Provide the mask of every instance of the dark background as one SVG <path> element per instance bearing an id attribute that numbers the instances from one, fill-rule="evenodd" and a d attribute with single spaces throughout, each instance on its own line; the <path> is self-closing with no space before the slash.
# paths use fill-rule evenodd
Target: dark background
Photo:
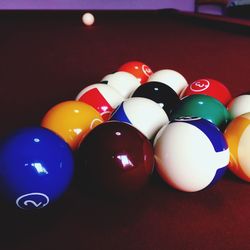
<path id="1" fill-rule="evenodd" d="M 132 60 L 140 60 L 149 65 L 154 71 L 166 68 L 174 69 L 184 75 L 189 83 L 200 78 L 207 77 L 214 78 L 226 84 L 234 96 L 249 90 L 250 26 L 249 22 L 222 18 L 200 17 L 163 10 L 162 11 L 102 12 L 95 11 L 96 21 L 94 27 L 84 27 L 81 22 L 82 11 L 51 12 L 25 11 L 1 11 L 0 16 L 0 76 L 1 96 L 0 100 L 1 130 L 0 134 L 2 138 L 16 129 L 25 126 L 39 125 L 42 118 L 49 108 L 62 101 L 74 99 L 80 90 L 87 85 L 97 82 L 107 74 L 113 72 L 123 63 Z M 49 209 L 29 213 L 9 208 L 2 199 L 0 203 L 0 249 L 167 249 L 250 249 L 250 233 L 249 229 L 250 217 L 250 185 L 227 173 L 225 177 L 211 188 L 195 193 L 185 193 L 174 190 L 166 185 L 155 174 L 142 194 L 138 197 L 120 201 L 103 199 L 90 196 L 79 190 L 74 182 L 63 198 Z"/>

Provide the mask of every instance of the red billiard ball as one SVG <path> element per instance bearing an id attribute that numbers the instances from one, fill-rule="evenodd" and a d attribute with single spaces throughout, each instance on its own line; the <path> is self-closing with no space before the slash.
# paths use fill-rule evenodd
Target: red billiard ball
<path id="1" fill-rule="evenodd" d="M 222 83 L 216 80 L 212 79 L 199 79 L 190 84 L 186 89 L 182 92 L 181 97 L 183 97 L 196 94 L 202 94 L 207 95 L 213 97 L 218 100 L 225 105 L 227 105 L 232 98 L 231 94 L 226 86 Z"/>
<path id="2" fill-rule="evenodd" d="M 143 63 L 144 62 L 136 61 L 131 61 L 122 65 L 118 70 L 118 71 L 122 71 L 130 73 L 136 77 L 137 78 L 138 78 L 141 83 L 142 84 L 146 82 L 147 82 L 148 79 L 153 73 L 150 67 Z"/>
<path id="3" fill-rule="evenodd" d="M 88 86 L 81 90 L 79 94 L 77 95 L 76 100 L 88 104 L 97 110 L 100 114 L 103 120 L 105 121 L 109 119 L 112 113 L 118 105 L 120 105 L 124 99 L 115 89 L 106 84 L 101 83 L 97 83 Z"/>
<path id="4" fill-rule="evenodd" d="M 115 197 L 122 197 L 135 194 L 142 190 L 147 183 L 153 170 L 154 158 L 152 145 L 146 137 L 134 127 L 126 123 L 112 121 L 108 121 L 94 128 L 85 138 L 80 145 L 77 155 L 77 169 L 80 182 L 85 184 L 87 189 L 95 193 Z"/>

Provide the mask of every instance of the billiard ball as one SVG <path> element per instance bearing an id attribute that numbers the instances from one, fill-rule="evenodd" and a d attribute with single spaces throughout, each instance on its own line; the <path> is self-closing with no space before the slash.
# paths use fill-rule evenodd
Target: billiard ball
<path id="1" fill-rule="evenodd" d="M 126 63 L 125 63 L 119 67 L 117 71 L 122 71 L 130 73 L 136 77 L 140 82 L 142 84 L 146 82 L 151 74 L 153 73 L 150 67 L 142 62 L 138 61 L 130 61 Z"/>
<path id="2" fill-rule="evenodd" d="M 130 96 L 133 91 L 141 85 L 138 79 L 133 75 L 127 72 L 114 72 L 116 73 L 109 74 L 104 77 L 101 81 L 101 83 L 105 83 L 107 84 L 116 90 L 122 97 L 127 98 Z"/>
<path id="3" fill-rule="evenodd" d="M 250 112 L 250 93 L 247 93 L 240 95 L 231 100 L 227 107 L 232 118 L 233 119 L 237 117 L 238 116 L 242 115 L 242 114 Z"/>
<path id="4" fill-rule="evenodd" d="M 228 111 L 224 105 L 216 99 L 210 96 L 199 94 L 195 95 L 188 96 L 182 99 L 181 100 L 180 104 L 176 107 L 175 111 L 172 112 L 171 119 L 172 120 L 179 117 L 191 116 L 200 117 L 205 119 L 211 122 L 221 129 L 221 130 L 225 130 L 224 129 L 230 120 L 230 115 Z"/>
<path id="5" fill-rule="evenodd" d="M 79 94 L 77 95 L 76 100 L 86 103 L 90 105 L 96 109 L 101 115 L 104 121 L 108 120 L 110 117 L 115 108 L 120 104 L 121 104 L 124 99 L 117 91 L 108 85 L 106 84 L 101 83 L 97 83 L 88 86 L 81 90 Z"/>
<path id="6" fill-rule="evenodd" d="M 84 13 L 82 16 L 82 22 L 87 26 L 92 26 L 94 23 L 95 19 L 93 14 L 86 12 L 88 13 Z"/>
<path id="7" fill-rule="evenodd" d="M 195 81 L 189 85 L 187 87 L 181 94 L 182 99 L 183 97 L 195 94 L 202 94 L 206 95 L 211 96 L 220 101 L 222 104 L 227 105 L 232 98 L 231 94 L 226 86 L 222 83 L 217 80 L 206 78 L 208 79 L 200 79 Z"/>
<path id="8" fill-rule="evenodd" d="M 151 144 L 144 135 L 132 126 L 126 123 L 112 121 L 108 121 L 98 126 L 89 133 L 82 142 L 77 153 L 76 162 L 79 182 L 81 187 L 94 193 L 117 198 L 137 194 L 143 189 L 149 180 L 150 177 L 153 170 L 154 160 L 153 149 Z"/>
<path id="9" fill-rule="evenodd" d="M 177 94 L 177 95 L 181 95 L 180 94 L 183 90 L 185 88 L 189 85 L 188 84 L 186 80 L 183 75 L 182 75 L 178 72 L 174 70 L 168 69 L 163 69 L 153 73 L 149 78 L 148 81 L 151 82 L 155 82 L 153 81 L 160 82 L 161 82 L 167 85 L 173 89 Z"/>
<path id="10" fill-rule="evenodd" d="M 167 115 L 163 109 L 155 102 L 149 99 L 141 97 L 134 97 L 128 99 L 121 104 L 114 112 L 109 120 L 114 120 L 128 123 L 132 125 L 145 135 L 149 139 L 151 140 L 162 126 L 166 124 L 169 120 Z"/>
<path id="11" fill-rule="evenodd" d="M 230 158 L 229 169 L 237 176 L 243 180 L 250 182 L 250 153 L 249 155 L 250 149 L 250 112 L 242 115 L 238 116 L 233 120 L 229 124 L 224 133 L 226 139 L 229 147 L 230 153 Z"/>
<path id="12" fill-rule="evenodd" d="M 180 118 L 182 119 L 177 119 L 164 126 L 157 134 L 154 143 L 154 151 L 157 171 L 164 181 L 177 190 L 188 192 L 194 192 L 199 191 L 216 183 L 223 175 L 227 168 L 229 161 L 229 152 L 227 144 L 222 132 L 214 125 L 208 121 L 202 118 Z"/>
<path id="13" fill-rule="evenodd" d="M 69 145 L 74 151 L 77 148 L 80 142 L 88 132 L 96 126 L 103 122 L 101 115 L 91 106 L 85 103 L 77 101 L 64 101 L 52 107 L 44 116 L 42 120 L 41 125 L 43 127 L 51 130 L 63 138 Z"/>
<path id="14" fill-rule="evenodd" d="M 43 208 L 60 198 L 69 186 L 73 176 L 73 156 L 70 148 L 63 139 L 48 129 L 39 127 L 31 127 L 17 130 L 10 135 L 6 137 L 0 148 L 0 190 L 2 194 L 12 205 L 22 209 L 29 210 Z"/>
<path id="15" fill-rule="evenodd" d="M 160 105 L 169 117 L 174 108 L 179 104 L 180 100 L 178 96 L 174 90 L 167 85 L 163 83 L 157 82 L 149 82 L 140 86 L 133 92 L 132 97 L 144 97 L 154 101 Z"/>

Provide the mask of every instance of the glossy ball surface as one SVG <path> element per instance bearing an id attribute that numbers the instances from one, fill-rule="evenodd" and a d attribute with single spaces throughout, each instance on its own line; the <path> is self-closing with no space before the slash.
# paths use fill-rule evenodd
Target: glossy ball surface
<path id="1" fill-rule="evenodd" d="M 161 82 L 167 85 L 173 89 L 177 94 L 178 95 L 189 85 L 183 75 L 178 72 L 174 70 L 168 69 L 163 69 L 153 73 L 149 78 L 148 81 L 151 82 L 155 82 L 153 81 L 160 82 Z"/>
<path id="2" fill-rule="evenodd" d="M 201 79 L 197 80 L 192 83 L 185 89 L 181 95 L 181 97 L 183 97 L 196 94 L 202 94 L 207 95 L 213 97 L 221 102 L 222 104 L 227 105 L 232 98 L 231 94 L 227 87 L 222 83 L 216 80 L 207 78 L 209 79 Z"/>
<path id="3" fill-rule="evenodd" d="M 77 148 L 80 142 L 86 134 L 96 126 L 103 122 L 101 115 L 91 106 L 85 103 L 77 101 L 65 101 L 54 106 L 46 113 L 42 120 L 41 125 L 43 127 L 51 130 L 63 138 L 69 145 L 74 151 Z"/>
<path id="4" fill-rule="evenodd" d="M 222 177 L 226 169 L 229 162 L 229 150 L 225 138 L 218 128 L 207 120 L 200 118 L 190 118 L 177 120 L 162 128 L 157 135 L 154 143 L 156 164 L 156 168 L 160 176 L 171 186 L 179 190 L 187 192 L 194 192 L 199 191 L 207 187 L 212 185 Z"/>
<path id="5" fill-rule="evenodd" d="M 143 134 L 129 124 L 118 122 L 108 121 L 93 129 L 86 137 L 81 144 L 77 156 L 77 163 L 80 179 L 82 183 L 86 183 L 88 188 L 96 192 L 118 197 L 135 193 L 141 190 L 147 183 L 153 170 L 154 157 L 153 156 L 153 149 L 151 144 Z"/>
<path id="6" fill-rule="evenodd" d="M 33 127 L 19 130 L 11 134 L 2 144 L 0 150 L 0 176 L 1 182 L 0 186 L 2 194 L 14 205 L 22 209 L 39 209 L 44 207 L 61 197 L 68 187 L 72 179 L 73 173 L 73 158 L 71 150 L 67 144 L 58 136 L 49 130 L 41 127 Z"/>
<path id="7" fill-rule="evenodd" d="M 114 120 L 122 122 L 126 122 L 132 125 L 145 135 L 149 139 L 151 140 L 162 126 L 169 122 L 168 116 L 162 108 L 155 102 L 149 99 L 141 97 L 135 97 L 128 99 L 121 104 L 115 111 L 110 119 L 110 120 Z"/>
<path id="8" fill-rule="evenodd" d="M 229 147 L 230 153 L 230 160 L 229 169 L 237 176 L 243 180 L 250 182 L 250 112 L 237 117 L 233 120 L 231 122 L 226 129 L 224 133 L 226 139 Z"/>
<path id="9" fill-rule="evenodd" d="M 230 114 L 232 118 L 233 119 L 243 114 L 250 112 L 250 93 L 246 93 L 238 96 L 231 100 L 227 107 Z"/>
<path id="10" fill-rule="evenodd" d="M 206 95 L 202 95 L 201 94 L 197 95 L 194 95 L 188 96 L 182 99 L 181 100 L 180 104 L 176 107 L 176 110 L 172 113 L 171 120 L 172 120 L 179 117 L 200 117 L 205 119 L 211 122 L 223 130 L 226 126 L 230 120 L 230 115 L 225 106 L 220 102 L 214 98 Z"/>
<path id="11" fill-rule="evenodd" d="M 116 90 L 122 97 L 127 98 L 130 96 L 133 91 L 141 85 L 140 81 L 133 75 L 127 72 L 125 72 L 119 71 L 121 72 L 117 72 L 110 74 L 106 75 L 101 81 L 101 83 L 105 83 Z"/>
<path id="12" fill-rule="evenodd" d="M 146 83 L 149 77 L 153 73 L 150 67 L 142 62 L 138 61 L 131 61 L 129 62 L 128 62 L 119 67 L 118 71 L 122 71 L 127 72 L 135 76 L 140 82 L 141 84 Z"/>
<path id="13" fill-rule="evenodd" d="M 85 12 L 82 16 L 82 22 L 87 26 L 91 26 L 93 25 L 95 20 L 94 15 L 88 12 L 86 14 Z"/>
<path id="14" fill-rule="evenodd" d="M 147 83 L 142 85 L 137 88 L 133 93 L 131 97 L 142 97 L 147 98 L 157 103 L 161 106 L 169 117 L 171 113 L 175 107 L 179 104 L 180 100 L 178 96 L 174 90 L 165 84 L 164 83 L 156 82 L 149 82 Z"/>
<path id="15" fill-rule="evenodd" d="M 110 117 L 115 108 L 120 104 L 121 104 L 124 99 L 116 90 L 106 84 L 98 83 L 87 86 L 79 92 L 75 100 L 83 102 L 88 104 L 97 110 L 101 115 L 104 121 L 108 120 Z"/>

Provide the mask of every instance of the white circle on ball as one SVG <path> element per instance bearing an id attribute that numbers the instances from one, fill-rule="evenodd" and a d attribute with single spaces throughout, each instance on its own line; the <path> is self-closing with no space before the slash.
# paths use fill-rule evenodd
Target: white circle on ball
<path id="1" fill-rule="evenodd" d="M 201 92 L 205 90 L 210 86 L 210 82 L 208 80 L 204 79 L 201 80 L 205 83 L 200 82 L 202 81 L 200 80 L 194 82 L 190 85 L 190 89 L 194 92 Z"/>
<path id="2" fill-rule="evenodd" d="M 144 74 L 148 77 L 152 74 L 152 72 L 150 68 L 146 65 L 144 65 L 146 64 L 142 65 L 142 70 Z"/>
<path id="3" fill-rule="evenodd" d="M 23 195 L 18 198 L 17 197 L 16 204 L 17 206 L 22 209 L 28 209 L 29 205 L 31 204 L 33 208 L 39 209 L 44 207 L 48 205 L 49 203 L 49 198 L 46 194 L 42 193 L 35 192 L 33 193 L 28 193 Z M 34 197 L 34 196 L 41 200 L 39 203 L 38 201 L 33 199 Z M 46 201 L 44 202 L 42 202 L 42 199 Z"/>

